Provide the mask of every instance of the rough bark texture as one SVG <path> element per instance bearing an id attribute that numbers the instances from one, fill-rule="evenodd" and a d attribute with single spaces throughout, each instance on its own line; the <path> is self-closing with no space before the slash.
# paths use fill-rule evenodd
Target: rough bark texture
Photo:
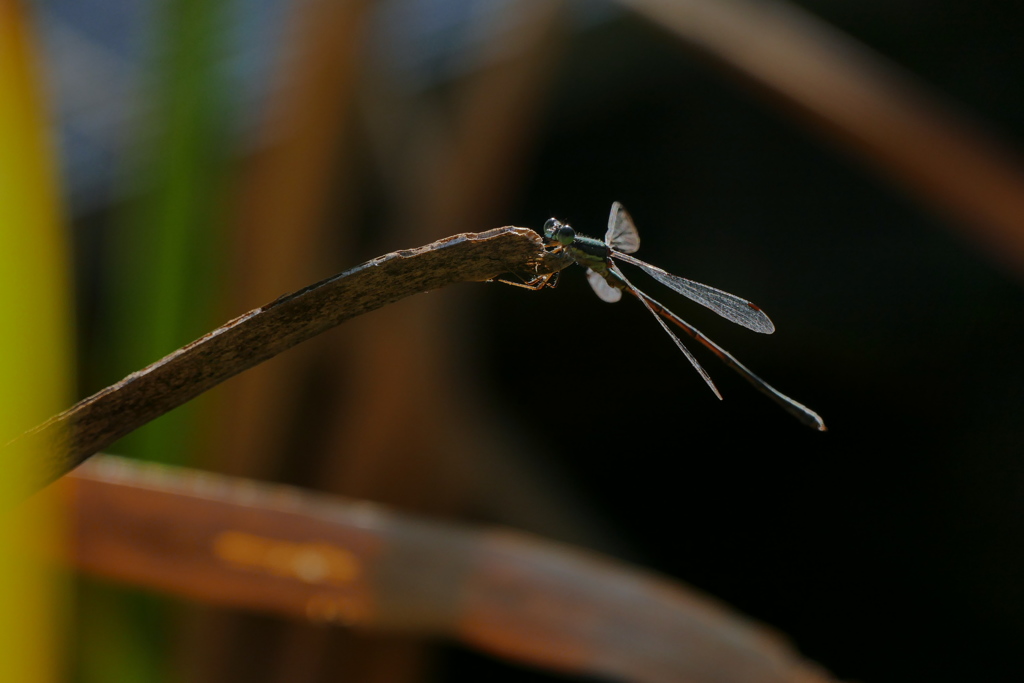
<path id="1" fill-rule="evenodd" d="M 349 319 L 414 294 L 425 292 L 456 282 L 484 281 L 504 273 L 519 273 L 528 276 L 550 272 L 566 265 L 559 257 L 545 251 L 539 235 L 525 228 L 505 227 L 481 233 L 464 233 L 418 248 L 388 253 L 240 316 L 156 362 L 76 404 L 8 446 L 15 448 L 37 438 L 46 440 L 50 457 L 43 470 L 41 486 L 63 475 L 89 457 L 135 429 L 186 402 L 231 377 Z"/>

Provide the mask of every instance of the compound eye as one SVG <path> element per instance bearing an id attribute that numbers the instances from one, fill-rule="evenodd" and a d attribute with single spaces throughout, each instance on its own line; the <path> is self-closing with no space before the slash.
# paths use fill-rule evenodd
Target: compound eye
<path id="1" fill-rule="evenodd" d="M 560 225 L 554 233 L 554 238 L 564 246 L 572 244 L 575 239 L 575 232 L 569 225 Z"/>
<path id="2" fill-rule="evenodd" d="M 545 223 L 543 227 L 544 235 L 547 237 L 553 237 L 556 230 L 558 228 L 562 225 L 556 218 L 549 218 Z"/>

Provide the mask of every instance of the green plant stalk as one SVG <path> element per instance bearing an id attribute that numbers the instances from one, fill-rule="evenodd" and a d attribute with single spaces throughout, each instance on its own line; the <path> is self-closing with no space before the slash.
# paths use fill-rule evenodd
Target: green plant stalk
<path id="1" fill-rule="evenodd" d="M 116 244 L 111 299 L 113 328 L 107 332 L 115 356 L 105 363 L 113 377 L 155 360 L 208 328 L 218 285 L 212 267 L 221 242 L 222 204 L 230 151 L 227 89 L 223 74 L 228 27 L 228 0 L 170 0 L 156 15 L 151 31 L 158 48 L 148 86 L 148 100 L 153 115 L 144 125 L 138 157 L 126 160 L 138 192 L 121 216 Z M 123 680 L 154 682 L 173 680 L 170 663 L 173 621 L 166 600 L 125 592 L 121 588 L 83 584 L 83 603 L 94 607 L 79 621 L 78 679 L 88 682 Z M 196 404 L 164 416 L 117 445 L 118 451 L 135 457 L 167 463 L 185 464 L 193 448 L 198 412 Z M 117 652 L 117 657 L 96 656 L 103 652 Z"/>

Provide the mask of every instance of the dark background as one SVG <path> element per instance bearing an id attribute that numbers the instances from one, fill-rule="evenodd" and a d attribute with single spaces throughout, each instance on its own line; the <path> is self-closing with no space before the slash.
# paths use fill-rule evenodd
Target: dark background
<path id="1" fill-rule="evenodd" d="M 516 225 L 538 228 L 552 215 L 588 235 L 603 236 L 610 204 L 620 200 L 631 212 L 644 242 L 637 256 L 670 272 L 735 293 L 764 307 L 778 328 L 773 336 L 754 335 L 672 294 L 639 272 L 629 276 L 781 391 L 821 413 L 830 431 L 817 434 L 798 423 L 695 344 L 689 345 L 725 396 L 719 403 L 648 313 L 634 300 L 608 305 L 593 296 L 579 267 L 564 271 L 557 289 L 532 292 L 496 284 L 464 286 L 430 296 L 459 304 L 447 343 L 477 394 L 534 464 L 578 500 L 586 534 L 563 534 L 477 506 L 456 516 L 478 522 L 511 524 L 611 553 L 697 587 L 787 635 L 803 653 L 844 679 L 863 681 L 1018 681 L 1024 630 L 1023 527 L 1024 276 L 984 251 L 956 219 L 924 204 L 772 97 L 699 55 L 662 28 L 611 6 L 575 3 L 576 20 L 557 37 L 557 54 L 502 196 L 476 225 L 441 226 L 427 239 L 388 229 L 405 210 L 372 148 L 372 126 L 354 125 L 339 146 L 347 164 L 332 180 L 336 205 L 326 225 L 338 225 L 337 265 L 296 284 L 300 286 L 391 249 L 409 247 L 459 231 Z M 898 64 L 1015 152 L 1024 141 L 1024 4 L 949 0 L 837 3 L 824 0 L 799 4 Z M 84 396 L 270 297 L 226 305 L 161 349 L 119 366 L 96 356 L 122 333 L 110 326 L 108 269 L 115 269 L 118 249 L 108 245 L 134 200 L 133 190 L 111 191 L 124 177 L 92 190 L 98 171 L 75 171 L 73 116 L 65 112 L 63 148 L 72 196 L 82 333 L 81 392 Z M 404 102 L 434 115 L 454 107 L 469 66 L 457 67 L 457 38 L 431 49 L 395 38 L 367 40 L 367 54 L 413 60 L 420 81 L 388 83 L 379 63 L 360 88 L 409 87 Z M 322 375 L 293 400 L 310 402 L 290 429 L 295 443 L 275 473 L 254 475 L 351 494 L 316 479 L 317 466 L 297 458 L 314 444 L 329 380 Z M 557 677 L 445 644 L 423 676 L 433 680 L 553 680 Z M 266 617 L 240 618 L 264 637 L 232 642 L 250 673 L 219 679 L 256 681 L 274 657 L 273 636 L 288 626 Z M 121 653 L 140 632 L 155 651 L 173 626 L 159 625 L 163 608 L 142 607 L 113 640 Z M 99 37 L 110 26 L 56 1 L 42 4 Z M 87 582 L 82 612 L 116 612 L 114 598 L 91 599 Z M 420 3 L 410 25 L 422 25 L 452 3 Z M 254 153 L 236 129 L 234 161 Z M 188 463 L 238 474 L 220 462 L 185 457 Z M 226 251 L 205 256 L 217 271 L 232 258 Z M 251 80 L 269 79 L 266 65 L 249 69 Z M 87 652 L 91 617 L 78 625 Z M 324 343 L 345 347 L 347 331 Z"/>
<path id="2" fill-rule="evenodd" d="M 950 218 L 932 213 L 753 93 L 728 80 L 648 23 L 626 19 L 574 40 L 546 118 L 533 174 L 511 223 L 539 226 L 550 213 L 591 235 L 603 235 L 610 201 L 619 200 L 631 211 L 644 241 L 638 256 L 671 271 L 748 297 L 770 312 L 778 331 L 770 338 L 753 335 L 680 299 L 661 295 L 655 282 L 633 278 L 782 391 L 820 412 L 831 431 L 820 435 L 800 426 L 700 348 L 694 350 L 726 397 L 719 404 L 646 312 L 632 300 L 609 306 L 592 295 L 581 272 L 566 271 L 558 290 L 533 295 L 513 289 L 487 291 L 487 338 L 493 387 L 609 520 L 643 563 L 694 584 L 785 632 L 806 654 L 845 678 L 868 681 L 1018 680 L 1024 621 L 1021 468 L 1024 385 L 1021 274 L 999 269 L 960 232 Z M 821 2 L 804 4 L 906 67 L 1010 140 L 1022 139 L 1022 47 L 1017 35 L 1024 13 L 1014 3 L 859 3 L 856 8 Z M 538 399 L 521 379 L 530 368 L 509 363 L 505 350 L 530 347 L 566 379 L 562 392 Z"/>

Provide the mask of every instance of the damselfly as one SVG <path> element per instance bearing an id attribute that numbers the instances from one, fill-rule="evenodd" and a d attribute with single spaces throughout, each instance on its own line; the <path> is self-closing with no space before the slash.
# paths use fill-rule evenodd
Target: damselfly
<path id="1" fill-rule="evenodd" d="M 611 208 L 607 230 L 603 241 L 576 233 L 570 226 L 551 217 L 544 226 L 544 239 L 556 251 L 563 251 L 576 263 L 586 268 L 589 284 L 597 295 L 606 302 L 620 301 L 623 291 L 631 292 L 647 308 L 706 382 L 718 399 L 723 398 L 709 375 L 664 320 L 670 321 L 707 348 L 727 365 L 804 424 L 821 431 L 826 430 L 823 420 L 813 411 L 776 390 L 702 333 L 631 283 L 617 266 L 615 261 L 631 264 L 640 268 L 653 278 L 674 291 L 706 307 L 731 321 L 757 332 L 769 334 L 775 331 L 773 323 L 763 311 L 751 302 L 721 290 L 674 275 L 629 255 L 639 250 L 640 239 L 633 221 L 621 204 L 614 202 Z M 527 283 L 504 282 L 533 289 L 556 285 L 558 272 L 540 277 Z"/>

